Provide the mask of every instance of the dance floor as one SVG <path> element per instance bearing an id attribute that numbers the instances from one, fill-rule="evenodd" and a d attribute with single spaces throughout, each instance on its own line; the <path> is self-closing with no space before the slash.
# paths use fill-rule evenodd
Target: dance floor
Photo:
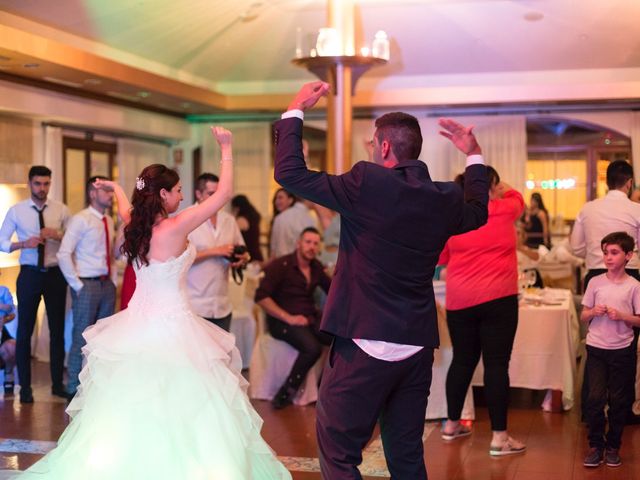
<path id="1" fill-rule="evenodd" d="M 628 426 L 625 430 L 621 452 L 623 465 L 617 468 L 602 466 L 596 469 L 586 469 L 581 465 L 586 449 L 586 431 L 578 418 L 578 408 L 562 414 L 543 412 L 539 407 L 543 392 L 513 389 L 509 421 L 512 435 L 528 443 L 528 451 L 522 455 L 498 458 L 488 456 L 490 433 L 488 415 L 480 394 L 472 436 L 449 443 L 444 442 L 440 439 L 438 422 L 425 423 L 424 441 L 429 480 L 563 480 L 598 479 L 640 480 L 640 425 Z M 66 425 L 65 402 L 49 394 L 48 377 L 48 365 L 34 361 L 35 404 L 21 405 L 17 398 L 4 400 L 0 398 L 0 480 L 7 478 L 8 470 L 23 470 L 33 463 L 52 447 Z M 289 408 L 275 412 L 267 401 L 254 401 L 255 407 L 264 420 L 263 435 L 292 473 L 295 480 L 320 480 L 314 428 L 315 410 L 313 406 Z M 388 478 L 379 436 L 377 432 L 365 451 L 361 470 L 368 480 Z"/>

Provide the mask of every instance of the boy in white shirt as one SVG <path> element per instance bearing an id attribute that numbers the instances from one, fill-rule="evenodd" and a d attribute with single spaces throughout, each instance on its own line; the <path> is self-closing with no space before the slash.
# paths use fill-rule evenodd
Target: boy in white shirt
<path id="1" fill-rule="evenodd" d="M 591 279 L 582 301 L 581 321 L 589 323 L 586 342 L 587 346 L 586 374 L 588 378 L 589 389 L 585 412 L 588 428 L 589 451 L 583 463 L 587 467 L 597 467 L 603 462 L 612 467 L 621 465 L 619 451 L 624 424 L 634 396 L 633 386 L 634 382 L 633 374 L 636 356 L 633 346 L 634 335 L 633 326 L 640 326 L 640 283 L 625 272 L 625 266 L 634 254 L 634 239 L 625 232 L 615 232 L 607 235 L 601 240 L 604 262 L 608 271 Z M 605 436 L 605 407 L 608 403 L 609 408 L 607 416 L 609 427 Z"/>

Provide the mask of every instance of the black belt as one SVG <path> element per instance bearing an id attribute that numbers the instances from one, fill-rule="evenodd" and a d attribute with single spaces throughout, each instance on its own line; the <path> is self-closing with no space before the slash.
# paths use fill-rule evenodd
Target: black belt
<path id="1" fill-rule="evenodd" d="M 79 276 L 80 280 L 87 281 L 105 281 L 110 280 L 110 277 L 107 275 L 101 275 L 103 276 L 89 277 L 80 277 Z"/>
<path id="2" fill-rule="evenodd" d="M 24 268 L 33 271 L 43 273 L 45 273 L 51 270 L 58 269 L 60 268 L 58 266 L 44 267 L 40 267 L 32 265 L 21 265 L 21 268 Z"/>

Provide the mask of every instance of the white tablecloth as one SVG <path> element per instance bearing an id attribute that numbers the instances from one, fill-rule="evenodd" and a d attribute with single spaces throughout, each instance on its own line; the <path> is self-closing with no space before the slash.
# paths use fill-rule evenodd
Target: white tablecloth
<path id="1" fill-rule="evenodd" d="M 557 299 L 558 305 L 545 305 L 521 304 L 519 311 L 519 321 L 509 368 L 510 383 L 512 387 L 561 390 L 563 394 L 563 409 L 570 409 L 574 403 L 574 389 L 576 374 L 576 354 L 579 342 L 579 329 L 578 320 L 571 292 L 563 289 L 547 289 L 549 298 Z M 446 418 L 446 406 L 445 387 L 446 371 L 451 361 L 452 353 L 445 319 L 439 322 L 441 340 L 441 347 L 436 356 L 442 361 L 434 366 L 434 372 L 426 418 Z M 472 385 L 483 385 L 483 366 L 480 362 L 472 380 Z M 461 418 L 473 418 L 473 413 L 469 411 L 470 391 Z M 436 299 L 443 300 L 436 287 Z"/>

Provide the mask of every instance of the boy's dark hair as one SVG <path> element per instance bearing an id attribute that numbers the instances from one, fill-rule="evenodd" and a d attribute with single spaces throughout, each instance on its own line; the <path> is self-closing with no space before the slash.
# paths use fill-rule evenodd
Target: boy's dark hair
<path id="1" fill-rule="evenodd" d="M 376 135 L 380 143 L 384 140 L 389 140 L 393 153 L 398 161 L 413 160 L 418 159 L 422 148 L 423 139 L 418 121 L 414 116 L 401 112 L 393 112 L 384 115 L 375 120 Z"/>
<path id="2" fill-rule="evenodd" d="M 615 160 L 608 165 L 606 173 L 606 180 L 609 190 L 618 189 L 624 186 L 627 181 L 633 177 L 633 168 L 631 164 L 624 160 Z"/>
<path id="3" fill-rule="evenodd" d="M 634 251 L 635 242 L 633 238 L 625 232 L 614 232 L 605 236 L 601 241 L 601 248 L 604 250 L 605 245 L 618 245 L 623 250 L 625 254 Z"/>
<path id="4" fill-rule="evenodd" d="M 201 192 L 204 192 L 207 182 L 219 183 L 219 177 L 214 174 L 205 172 L 198 176 L 195 183 L 195 189 Z"/>
<path id="5" fill-rule="evenodd" d="M 30 182 L 34 176 L 38 176 L 51 177 L 52 173 L 50 169 L 45 166 L 37 165 L 31 167 L 28 173 L 28 178 Z"/>

